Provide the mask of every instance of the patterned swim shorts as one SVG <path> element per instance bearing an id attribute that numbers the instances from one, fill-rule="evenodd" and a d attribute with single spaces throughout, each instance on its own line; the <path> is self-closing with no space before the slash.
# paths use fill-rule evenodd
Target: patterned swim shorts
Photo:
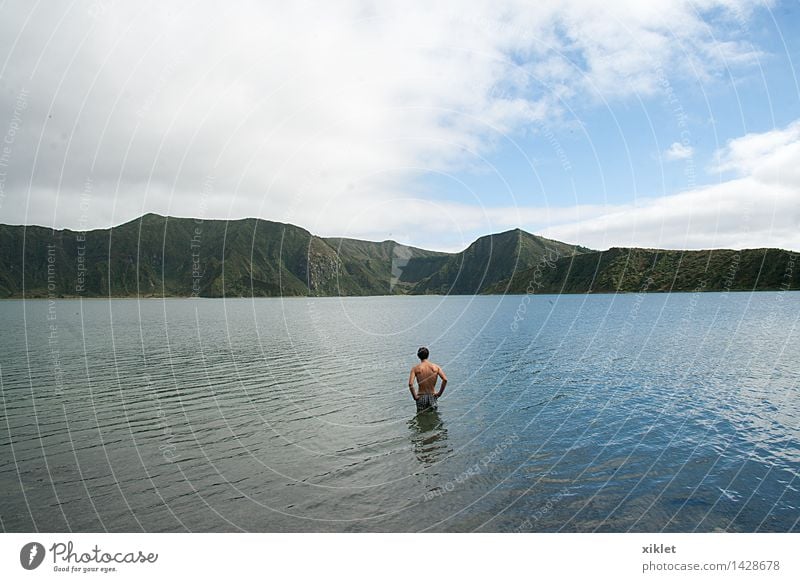
<path id="1" fill-rule="evenodd" d="M 417 412 L 421 412 L 429 409 L 433 410 L 437 408 L 437 397 L 432 394 L 420 394 L 416 402 Z"/>

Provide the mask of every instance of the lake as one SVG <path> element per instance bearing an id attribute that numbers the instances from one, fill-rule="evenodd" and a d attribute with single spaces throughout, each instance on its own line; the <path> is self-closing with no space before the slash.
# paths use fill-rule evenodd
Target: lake
<path id="1" fill-rule="evenodd" d="M 800 404 L 798 393 L 800 292 L 758 293 L 323 298 L 0 301 L 2 417 L 0 425 L 0 524 L 5 531 L 490 531 L 511 532 L 800 531 Z M 426 345 L 450 378 L 437 412 L 417 415 L 406 382 L 420 345 Z"/>

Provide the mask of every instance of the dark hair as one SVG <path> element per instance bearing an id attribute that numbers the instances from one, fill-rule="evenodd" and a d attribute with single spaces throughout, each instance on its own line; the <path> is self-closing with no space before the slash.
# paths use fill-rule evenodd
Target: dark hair
<path id="1" fill-rule="evenodd" d="M 420 360 L 424 360 L 428 358 L 429 356 L 429 350 L 425 347 L 420 347 L 417 352 L 417 355 Z"/>

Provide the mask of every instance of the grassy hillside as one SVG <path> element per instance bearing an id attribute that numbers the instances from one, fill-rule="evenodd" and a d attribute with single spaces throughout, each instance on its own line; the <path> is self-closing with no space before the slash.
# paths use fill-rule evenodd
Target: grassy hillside
<path id="1" fill-rule="evenodd" d="M 69 230 L 55 231 L 40 227 L 0 226 L 0 297 L 43 297 L 52 294 L 58 296 L 206 296 L 374 295 L 400 291 L 409 286 L 408 280 L 392 286 L 392 254 L 402 255 L 395 264 L 402 264 L 408 254 L 411 263 L 417 260 L 435 260 L 448 255 L 400 245 L 391 241 L 378 243 L 345 239 L 323 239 L 293 225 L 253 219 L 231 221 L 183 219 L 149 214 L 118 227 L 81 233 Z"/>
<path id="2" fill-rule="evenodd" d="M 424 250 L 399 244 L 393 241 L 384 241 L 380 243 L 344 238 L 325 238 L 324 241 L 337 252 L 343 263 L 344 269 L 365 288 L 375 289 L 373 294 L 389 294 L 406 293 L 420 279 L 436 271 L 450 254 Z"/>
<path id="3" fill-rule="evenodd" d="M 295 225 L 252 219 L 230 221 L 182 219 L 149 214 L 118 227 L 81 233 L 67 230 L 0 225 L 0 297 L 101 296 L 314 296 L 400 294 L 551 293 L 792 289 L 800 288 L 800 269 L 795 264 L 795 254 L 777 249 L 678 251 L 614 248 L 601 253 L 539 237 L 518 229 L 479 238 L 461 253 L 449 254 L 408 247 L 392 241 L 374 242 L 342 238 L 320 238 Z"/>
<path id="4" fill-rule="evenodd" d="M 475 294 L 489 291 L 504 292 L 504 287 L 498 284 L 509 279 L 514 274 L 531 268 L 544 261 L 546 256 L 567 257 L 588 250 L 530 234 L 519 229 L 504 232 L 479 238 L 465 250 L 449 257 L 436 271 L 425 277 L 412 288 L 413 293 L 464 294 Z"/>
<path id="5" fill-rule="evenodd" d="M 572 293 L 607 292 L 749 290 L 800 289 L 800 269 L 792 252 L 777 249 L 717 250 L 685 251 L 630 248 L 612 248 L 607 251 L 582 254 L 560 259 L 539 268 L 518 272 L 501 286 L 495 286 L 494 292 L 506 287 L 508 293 Z"/>

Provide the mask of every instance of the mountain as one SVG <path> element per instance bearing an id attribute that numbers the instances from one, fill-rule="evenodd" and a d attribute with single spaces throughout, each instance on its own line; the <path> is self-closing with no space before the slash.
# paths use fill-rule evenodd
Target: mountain
<path id="1" fill-rule="evenodd" d="M 546 256 L 567 257 L 589 250 L 533 235 L 519 229 L 509 231 L 482 237 L 473 242 L 467 249 L 451 256 L 440 264 L 438 269 L 418 282 L 410 291 L 415 294 L 472 294 L 483 293 L 490 289 L 496 292 L 504 292 L 503 288 L 497 284 L 507 280 L 514 274 L 531 268 L 544 261 Z"/>
<path id="2" fill-rule="evenodd" d="M 612 248 L 606 251 L 585 253 L 562 258 L 542 266 L 515 273 L 507 280 L 491 288 L 488 292 L 525 293 L 590 293 L 680 291 L 724 291 L 800 289 L 800 266 L 796 261 L 796 254 L 781 249 L 711 250 L 690 251 L 631 248 Z"/>
<path id="3" fill-rule="evenodd" d="M 374 242 L 343 238 L 322 238 L 294 225 L 255 219 L 227 221 L 175 218 L 150 214 L 114 228 L 81 232 L 43 228 L 0 225 L 0 297 L 102 296 L 200 296 L 204 297 L 381 295 L 392 294 L 560 293 L 725 290 L 800 289 L 800 272 L 792 252 L 776 249 L 682 251 L 628 248 L 615 248 L 600 252 L 539 237 L 518 229 L 479 238 L 460 253 L 443 253 L 402 245 L 393 241 Z"/>
<path id="4" fill-rule="evenodd" d="M 43 228 L 0 225 L 0 297 L 25 297 L 64 296 L 233 296 L 372 295 L 404 292 L 412 284 L 404 276 L 392 281 L 392 266 L 410 265 L 409 271 L 427 276 L 447 254 L 405 246 L 391 241 L 377 243 L 347 239 L 323 239 L 293 225 L 255 219 L 229 221 L 176 218 L 149 214 L 115 228 L 81 232 Z"/>
<path id="5" fill-rule="evenodd" d="M 367 288 L 367 281 L 371 282 L 369 286 L 376 292 L 368 294 L 407 293 L 417 281 L 437 271 L 450 256 L 446 253 L 424 250 L 399 244 L 393 241 L 374 242 L 343 238 L 325 238 L 324 240 L 336 253 L 342 262 L 343 269 L 354 279 L 363 283 L 363 287 Z"/>

